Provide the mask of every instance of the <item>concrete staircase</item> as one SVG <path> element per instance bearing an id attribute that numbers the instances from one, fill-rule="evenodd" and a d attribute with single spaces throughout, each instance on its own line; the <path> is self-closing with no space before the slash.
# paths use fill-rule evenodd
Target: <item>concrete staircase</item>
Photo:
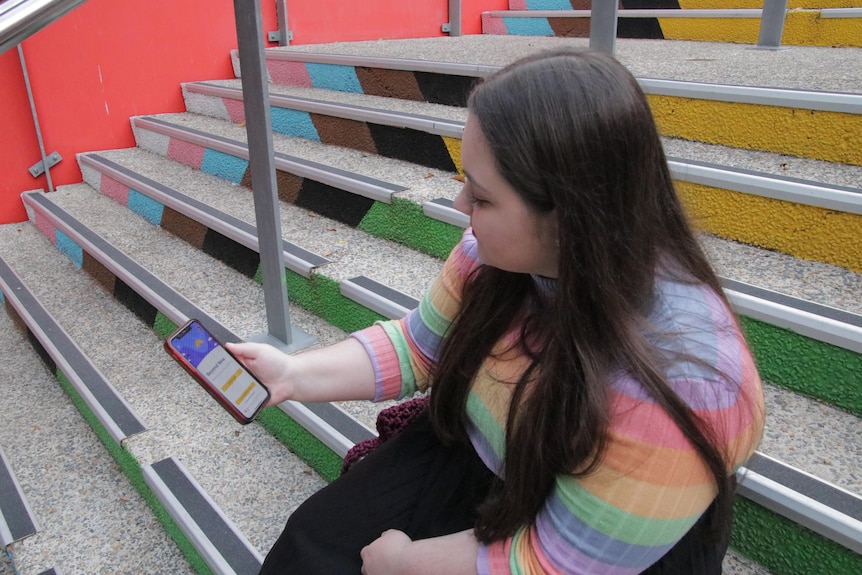
<path id="1" fill-rule="evenodd" d="M 710 0 L 621 0 L 618 24 L 618 38 L 632 38 L 724 42 L 754 44 L 758 42 L 763 1 L 741 0 L 730 2 Z M 482 14 L 483 34 L 505 34 L 534 36 L 589 37 L 591 0 L 510 0 L 507 10 L 488 11 Z M 862 46 L 862 5 L 856 0 L 807 0 L 789 3 L 782 39 L 782 45 L 805 46 Z"/>
<path id="2" fill-rule="evenodd" d="M 267 410 L 250 426 L 236 425 L 161 349 L 162 338 L 187 317 L 198 317 L 225 341 L 247 338 L 266 331 L 239 80 L 185 84 L 187 113 L 132 118 L 137 148 L 80 154 L 83 184 L 23 195 L 31 222 L 0 227 L 0 286 L 8 314 L 1 314 L 4 388 L 0 442 L 9 488 L 0 483 L 0 509 L 9 525 L 7 571 L 34 575 L 54 568 L 63 573 L 254 573 L 294 507 L 338 474 L 340 459 L 353 443 L 371 436 L 378 405 L 285 405 Z M 665 135 L 675 179 L 703 229 L 705 244 L 747 329 L 767 386 L 767 434 L 742 483 L 728 573 L 848 573 L 862 572 L 862 258 L 862 85 L 846 64 L 861 61 L 859 49 L 800 48 L 766 54 L 728 44 L 619 40 L 617 56 L 641 78 Z M 326 345 L 380 318 L 398 317 L 415 305 L 467 223 L 450 205 L 458 190 L 465 93 L 477 78 L 527 52 L 562 43 L 585 46 L 584 39 L 490 36 L 289 47 L 268 51 L 273 129 L 292 321 Z"/>

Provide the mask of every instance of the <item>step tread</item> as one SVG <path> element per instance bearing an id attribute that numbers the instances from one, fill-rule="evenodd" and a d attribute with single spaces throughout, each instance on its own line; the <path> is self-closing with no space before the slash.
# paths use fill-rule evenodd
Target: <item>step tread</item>
<path id="1" fill-rule="evenodd" d="M 347 92 L 340 92 L 318 88 L 282 85 L 273 83 L 268 83 L 267 87 L 270 94 L 316 100 L 383 111 L 389 111 L 445 120 L 462 122 L 466 120 L 467 112 L 465 108 L 434 103 Z M 229 79 L 227 80 L 212 80 L 200 83 L 241 90 L 242 84 L 241 79 Z"/>
<path id="2" fill-rule="evenodd" d="M 126 440 L 126 446 L 143 466 L 172 455 L 181 461 L 258 550 L 265 552 L 276 538 L 291 508 L 323 485 L 323 480 L 259 425 L 240 426 L 218 407 L 181 368 L 164 354 L 159 337 L 85 274 L 81 273 L 30 225 L 21 229 L 19 244 L 27 237 L 28 249 L 10 250 L 9 230 L 0 230 L 5 257 L 129 403 L 150 424 L 150 430 Z M 210 262 L 206 276 L 210 286 L 220 286 L 224 289 L 238 289 L 229 274 L 217 273 L 218 262 Z M 103 345 L 106 326 L 110 326 L 114 345 L 107 347 Z M 237 496 L 240 477 L 253 477 Z M 155 400 L 152 387 L 157 384 L 159 395 Z M 284 489 L 272 490 L 270 485 L 284 485 Z M 55 285 L 64 285 L 64 290 L 51 290 Z M 267 465 L 248 465 L 263 460 Z"/>
<path id="3" fill-rule="evenodd" d="M 439 197 L 454 196 L 462 184 L 453 179 L 452 173 L 350 149 L 326 145 L 302 138 L 273 134 L 273 146 L 276 154 L 284 154 L 315 162 L 354 174 L 362 178 L 372 178 L 383 182 L 393 189 L 398 196 L 419 203 Z M 246 129 L 215 118 L 188 113 L 152 115 L 157 120 L 231 140 L 246 145 Z"/>
<path id="4" fill-rule="evenodd" d="M 59 386 L 54 376 L 47 371 L 32 346 L 5 312 L 0 314 L 0 370 L 3 374 L 4 394 L 17 400 L 0 402 L 0 440 L 41 528 L 38 533 L 9 547 L 20 575 L 34 575 L 55 565 L 69 573 L 122 572 L 132 556 L 142 572 L 194 573 L 186 561 Z M 4 257 L 9 250 L 25 249 L 25 243 L 42 241 L 27 223 L 0 226 Z M 87 469 L 87 474 L 75 473 L 78 469 Z M 32 407 L 22 411 L 21 406 Z M 45 245 L 40 250 L 49 251 Z"/>
<path id="5" fill-rule="evenodd" d="M 439 271 L 441 263 L 436 258 L 408 249 L 396 243 L 371 236 L 342 223 L 309 212 L 291 204 L 280 203 L 283 237 L 305 249 L 326 257 L 330 262 L 318 268 L 317 272 L 338 281 L 361 275 L 368 275 L 389 286 L 418 299 Z M 252 191 L 149 152 L 132 147 L 132 149 L 98 152 L 101 156 L 251 224 L 255 221 Z M 369 269 L 368 261 L 374 261 L 373 270 Z"/>
<path id="6" fill-rule="evenodd" d="M 714 42 L 675 41 L 632 39 L 617 39 L 615 56 L 638 77 L 737 85 L 862 94 L 862 77 L 849 71 L 862 59 L 862 48 L 843 47 L 839 48 L 796 46 L 789 50 L 771 51 L 752 50 L 749 45 Z M 356 55 L 363 57 L 405 58 L 434 62 L 441 61 L 490 66 L 501 66 L 527 54 L 544 49 L 567 46 L 586 48 L 590 41 L 585 38 L 532 37 L 527 41 L 516 36 L 494 35 L 466 35 L 455 37 L 333 43 L 270 48 L 266 51 Z"/>
<path id="7" fill-rule="evenodd" d="M 684 160 L 691 160 L 773 175 L 782 178 L 790 178 L 856 190 L 862 193 L 862 167 L 757 150 L 750 150 L 677 138 L 665 137 L 663 141 L 667 155 Z M 466 120 L 467 112 L 465 108 L 386 97 L 312 88 L 279 85 L 270 83 L 268 89 L 271 94 L 313 99 L 323 102 L 368 108 L 378 111 L 438 118 L 463 124 Z M 241 80 L 222 80 L 205 83 L 241 91 Z"/>

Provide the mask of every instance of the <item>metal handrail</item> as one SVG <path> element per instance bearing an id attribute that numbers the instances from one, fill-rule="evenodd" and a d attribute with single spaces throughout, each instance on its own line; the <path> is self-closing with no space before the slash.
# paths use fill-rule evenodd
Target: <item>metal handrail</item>
<path id="1" fill-rule="evenodd" d="M 0 3 L 0 55 L 29 37 L 83 3 L 87 0 L 5 0 Z"/>

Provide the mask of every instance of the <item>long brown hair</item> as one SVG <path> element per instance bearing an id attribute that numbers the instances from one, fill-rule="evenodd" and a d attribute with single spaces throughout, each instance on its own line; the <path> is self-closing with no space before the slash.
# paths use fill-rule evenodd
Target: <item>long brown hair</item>
<path id="1" fill-rule="evenodd" d="M 443 342 L 432 388 L 431 416 L 438 434 L 447 441 L 466 438 L 466 403 L 472 381 L 486 357 L 507 331 L 519 325 L 521 349 L 531 361 L 531 366 L 516 384 L 509 410 L 503 478 L 480 512 L 476 535 L 485 542 L 504 538 L 535 519 L 559 474 L 588 473 L 602 459 L 609 422 L 609 380 L 613 370 L 622 369 L 634 376 L 691 441 L 716 480 L 718 491 L 713 527 L 727 531 L 733 488 L 725 457 L 713 432 L 667 384 L 664 360 L 646 335 L 657 275 L 671 272 L 678 280 L 709 285 L 721 298 L 721 287 L 691 231 L 674 190 L 662 145 L 646 98 L 632 75 L 610 55 L 569 50 L 535 54 L 504 68 L 477 86 L 467 104 L 492 150 L 500 173 L 535 213 L 557 212 L 559 235 L 559 273 L 553 298 L 542 298 L 531 277 L 481 265 L 465 285 L 462 306 Z"/>

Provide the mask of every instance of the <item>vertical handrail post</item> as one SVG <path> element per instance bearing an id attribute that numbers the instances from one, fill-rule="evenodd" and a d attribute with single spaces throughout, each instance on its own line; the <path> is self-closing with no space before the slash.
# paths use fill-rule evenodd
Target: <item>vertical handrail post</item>
<path id="1" fill-rule="evenodd" d="M 250 166 L 268 327 L 268 333 L 251 338 L 268 342 L 289 351 L 307 347 L 316 341 L 290 324 L 285 269 L 283 262 L 283 247 L 276 179 L 270 109 L 268 105 L 267 73 L 264 54 L 261 10 L 258 0 L 234 0 L 235 14 Z"/>
<path id="2" fill-rule="evenodd" d="M 449 0 L 448 4 L 449 18 L 449 27 L 450 25 L 449 34 L 451 36 L 462 36 L 462 0 Z"/>
<path id="3" fill-rule="evenodd" d="M 781 45 L 786 16 L 788 0 L 764 0 L 764 5 L 761 16 L 761 22 L 757 47 L 763 49 L 779 49 Z"/>
<path id="4" fill-rule="evenodd" d="M 593 0 L 592 5 L 590 19 L 590 49 L 605 52 L 613 55 L 615 52 L 615 44 L 617 32 L 618 6 L 618 0 Z"/>
<path id="5" fill-rule="evenodd" d="M 278 26 L 279 36 L 278 42 L 279 46 L 289 46 L 291 39 L 291 33 L 289 29 L 288 18 L 287 0 L 276 0 L 276 17 Z"/>

